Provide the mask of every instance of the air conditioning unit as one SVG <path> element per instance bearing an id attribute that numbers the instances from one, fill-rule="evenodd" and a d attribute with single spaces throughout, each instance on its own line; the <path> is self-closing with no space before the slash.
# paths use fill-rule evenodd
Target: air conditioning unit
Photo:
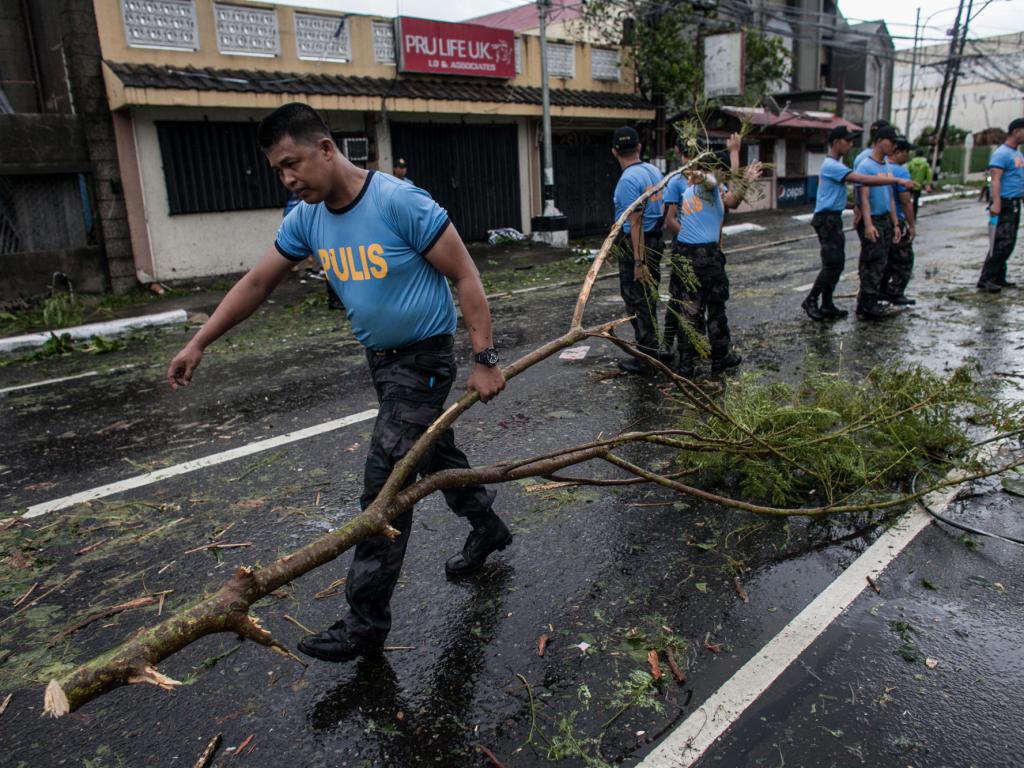
<path id="1" fill-rule="evenodd" d="M 342 147 L 344 155 L 351 161 L 356 162 L 366 162 L 369 158 L 369 140 L 366 138 L 344 138 Z"/>

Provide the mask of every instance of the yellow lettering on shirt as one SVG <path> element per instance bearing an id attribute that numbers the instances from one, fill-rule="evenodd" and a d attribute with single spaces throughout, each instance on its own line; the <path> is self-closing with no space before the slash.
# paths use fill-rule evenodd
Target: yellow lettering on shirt
<path id="1" fill-rule="evenodd" d="M 386 277 L 388 270 L 388 266 L 387 261 L 383 258 L 384 248 L 379 244 L 373 243 L 367 249 L 367 257 L 371 263 L 370 274 L 375 278 L 380 279 Z"/>
<path id="2" fill-rule="evenodd" d="M 353 280 L 360 281 L 366 279 L 366 276 L 356 268 L 353 257 L 353 251 L 351 247 L 345 247 L 344 250 L 346 258 L 348 262 Z"/>
<path id="3" fill-rule="evenodd" d="M 361 244 L 358 248 L 362 268 L 362 272 L 366 279 L 370 279 L 370 274 L 369 269 L 367 264 L 366 247 Z"/>
<path id="4" fill-rule="evenodd" d="M 325 272 L 331 269 L 331 265 L 330 256 L 327 250 L 323 249 L 319 249 L 318 254 L 322 268 Z"/>
<path id="5" fill-rule="evenodd" d="M 339 249 L 342 251 L 340 261 L 338 258 L 334 249 L 329 249 L 329 254 L 332 270 L 337 278 L 341 281 L 347 281 L 349 278 L 349 269 L 344 254 L 344 249 Z M 339 260 L 341 266 L 339 269 Z"/>

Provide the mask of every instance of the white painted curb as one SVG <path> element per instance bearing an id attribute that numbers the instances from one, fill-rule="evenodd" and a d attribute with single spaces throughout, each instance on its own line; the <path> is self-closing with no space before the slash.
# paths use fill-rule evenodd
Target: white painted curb
<path id="1" fill-rule="evenodd" d="M 110 337 L 120 335 L 139 328 L 177 324 L 187 322 L 188 315 L 185 310 L 180 309 L 162 313 L 115 320 L 72 327 L 50 332 L 0 338 L 0 353 L 5 353 L 28 347 L 42 346 L 53 335 L 61 336 L 67 334 L 73 339 L 89 339 L 95 336 Z"/>

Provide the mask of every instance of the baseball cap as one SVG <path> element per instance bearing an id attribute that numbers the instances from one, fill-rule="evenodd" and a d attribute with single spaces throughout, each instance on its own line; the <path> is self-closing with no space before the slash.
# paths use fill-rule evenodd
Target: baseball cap
<path id="1" fill-rule="evenodd" d="M 860 133 L 852 131 L 847 125 L 842 125 L 836 127 L 831 130 L 828 136 L 828 143 L 830 144 L 837 140 L 844 139 L 853 141 Z"/>
<path id="2" fill-rule="evenodd" d="M 403 158 L 395 158 L 393 165 L 395 167 L 403 168 L 407 167 L 406 162 Z"/>
<path id="3" fill-rule="evenodd" d="M 906 137 L 900 136 L 895 141 L 895 146 L 896 150 L 913 151 L 919 149 L 911 142 Z M 1024 127 L 1024 121 L 1022 121 L 1022 127 Z"/>
<path id="4" fill-rule="evenodd" d="M 612 145 L 614 149 L 622 151 L 635 149 L 639 144 L 639 136 L 636 130 L 628 126 L 623 126 L 614 131 Z"/>
<path id="5" fill-rule="evenodd" d="M 879 128 L 873 135 L 873 140 L 876 141 L 883 140 L 898 141 L 901 137 L 896 128 L 890 125 L 886 125 Z"/>
<path id="6" fill-rule="evenodd" d="M 1024 118 L 1017 118 L 1011 122 L 1008 128 L 1008 133 L 1012 133 L 1013 131 L 1024 127 Z"/>

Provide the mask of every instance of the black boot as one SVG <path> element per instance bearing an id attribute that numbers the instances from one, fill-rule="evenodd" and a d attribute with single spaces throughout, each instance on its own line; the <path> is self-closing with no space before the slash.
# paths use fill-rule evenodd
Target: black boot
<path id="1" fill-rule="evenodd" d="M 806 297 L 801 304 L 801 306 L 811 320 L 818 321 L 822 321 L 825 317 L 824 313 L 819 309 L 817 297 L 813 294 Z"/>
<path id="2" fill-rule="evenodd" d="M 860 319 L 875 321 L 887 319 L 892 316 L 891 312 L 885 309 L 873 297 L 859 302 L 857 308 L 857 314 Z"/>
<path id="3" fill-rule="evenodd" d="M 380 654 L 383 644 L 363 638 L 352 637 L 348 632 L 344 621 L 339 621 L 326 630 L 316 634 L 304 637 L 298 644 L 298 650 L 307 655 L 322 660 L 332 662 L 344 662 L 360 656 L 370 656 Z"/>
<path id="4" fill-rule="evenodd" d="M 828 302 L 823 301 L 820 310 L 826 319 L 841 319 L 847 317 L 850 313 L 846 310 L 840 309 L 829 300 Z"/>
<path id="5" fill-rule="evenodd" d="M 729 369 L 739 366 L 742 361 L 742 357 L 734 352 L 730 352 L 721 358 L 712 358 L 711 371 L 712 375 L 718 375 Z"/>
<path id="6" fill-rule="evenodd" d="M 643 374 L 651 372 L 652 366 L 635 358 L 631 357 L 617 361 L 617 367 L 626 374 Z"/>
<path id="7" fill-rule="evenodd" d="M 481 568 L 491 552 L 503 550 L 512 542 L 513 536 L 501 518 L 494 513 L 489 519 L 472 529 L 461 552 L 455 555 L 446 562 L 445 569 L 448 576 L 464 576 L 475 572 Z"/>

